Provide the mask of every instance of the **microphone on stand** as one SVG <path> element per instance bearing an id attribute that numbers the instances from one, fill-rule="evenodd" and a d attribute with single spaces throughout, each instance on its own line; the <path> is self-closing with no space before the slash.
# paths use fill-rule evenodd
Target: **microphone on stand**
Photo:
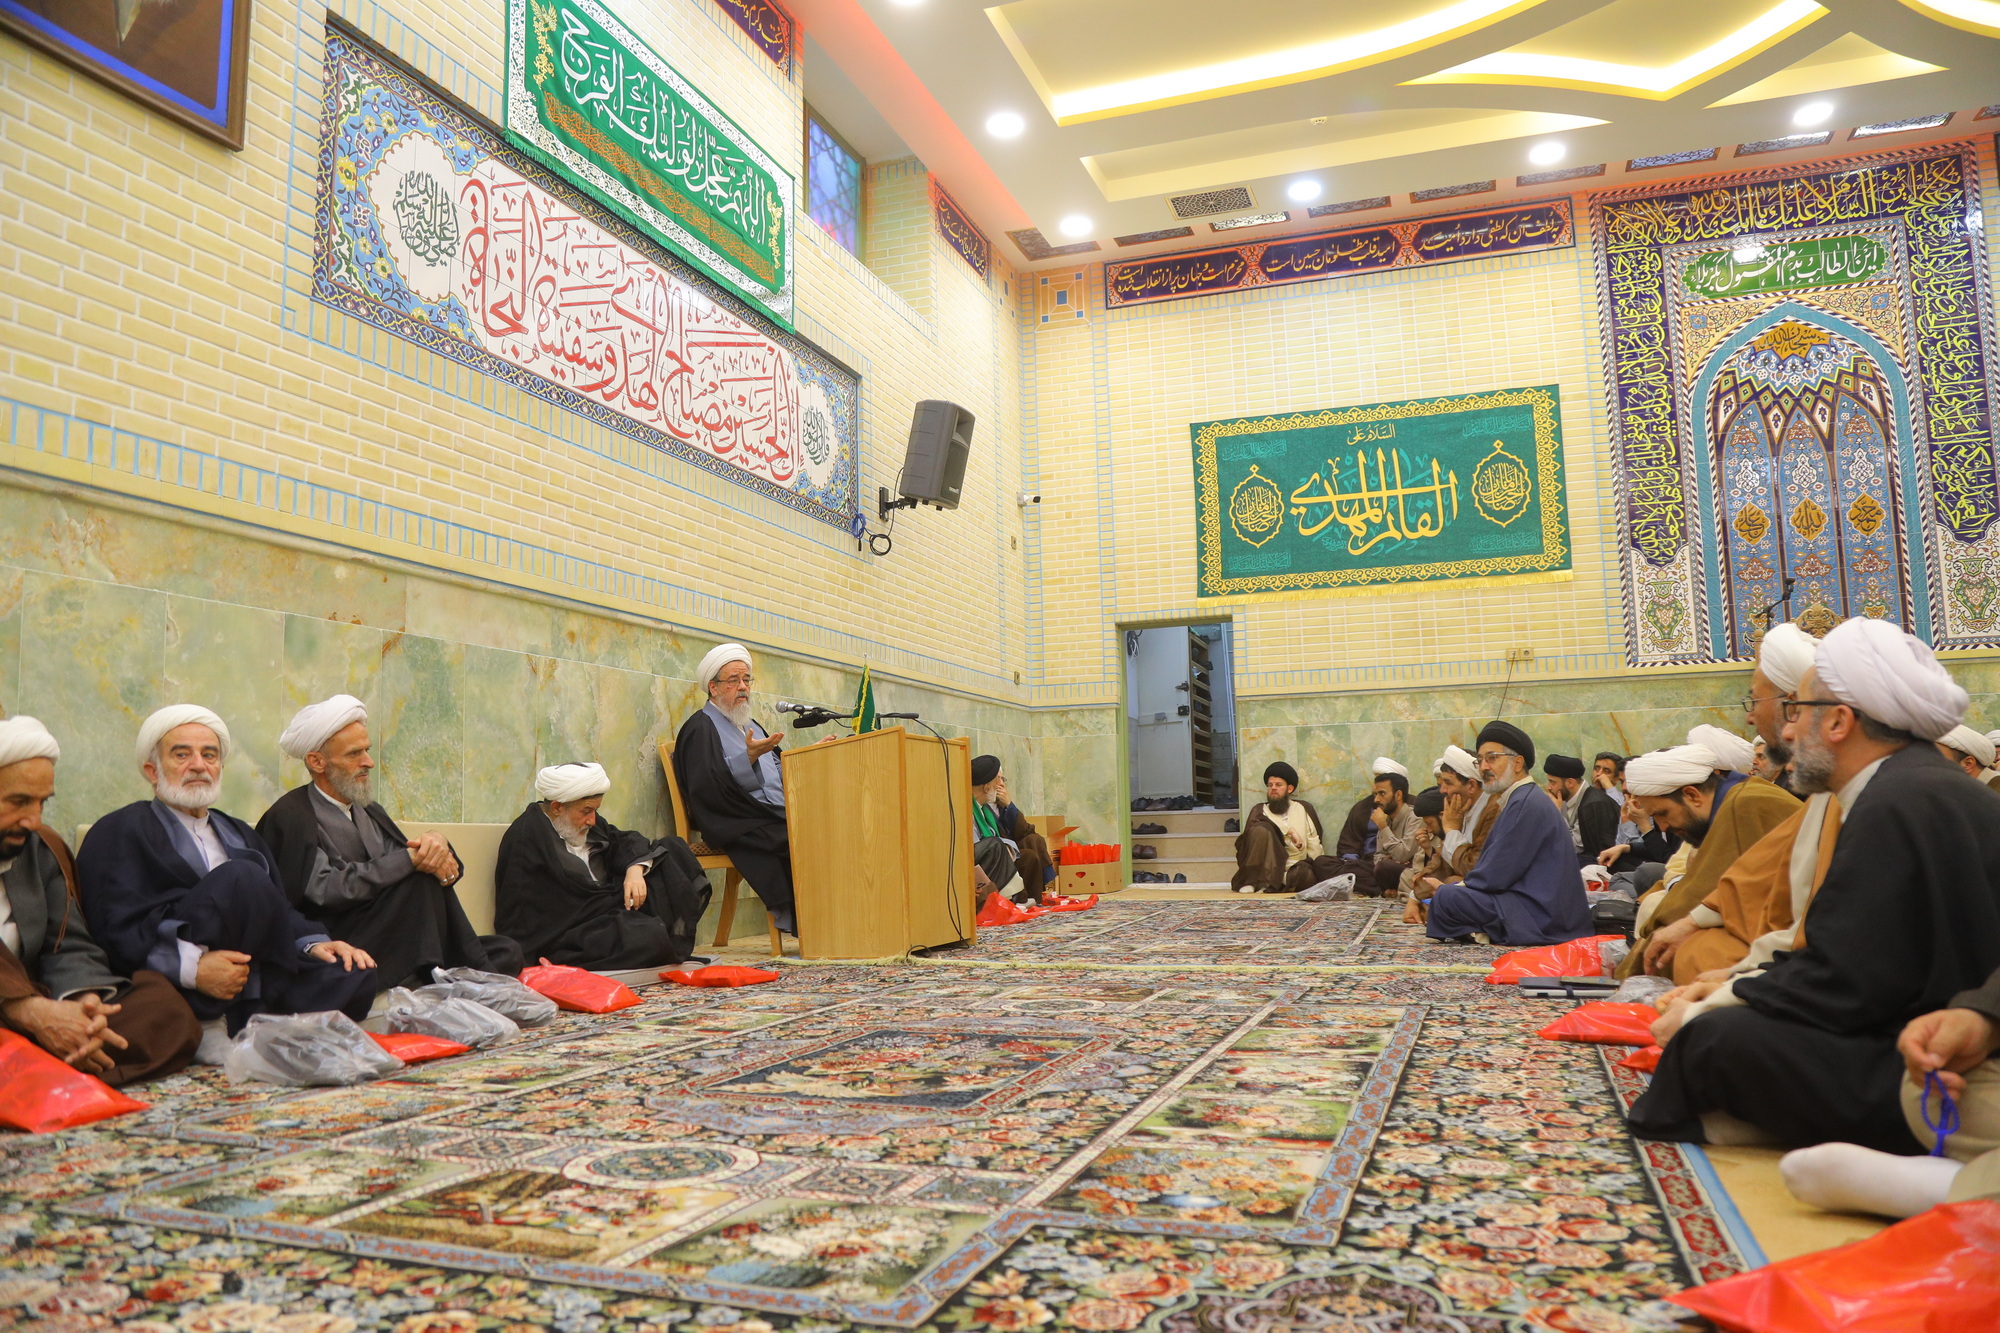
<path id="1" fill-rule="evenodd" d="M 804 729 L 824 725 L 836 719 L 852 718 L 855 714 L 851 712 L 838 712 L 819 705 L 799 703 L 790 701 L 780 701 L 775 707 L 779 714 L 789 713 L 795 715 L 794 729 Z"/>

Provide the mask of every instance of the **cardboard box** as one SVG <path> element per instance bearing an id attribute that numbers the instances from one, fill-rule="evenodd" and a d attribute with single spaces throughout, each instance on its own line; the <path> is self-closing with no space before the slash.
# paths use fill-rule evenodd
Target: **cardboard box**
<path id="1" fill-rule="evenodd" d="M 1118 862 L 1057 866 L 1058 876 L 1051 886 L 1065 897 L 1081 897 L 1093 894 L 1110 894 L 1125 887 Z"/>

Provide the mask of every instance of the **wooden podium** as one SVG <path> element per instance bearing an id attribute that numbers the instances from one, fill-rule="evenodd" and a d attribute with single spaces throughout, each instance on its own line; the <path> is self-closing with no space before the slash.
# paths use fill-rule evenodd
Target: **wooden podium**
<path id="1" fill-rule="evenodd" d="M 899 726 L 784 751 L 782 766 L 801 957 L 817 959 L 881 958 L 927 947 L 970 941 L 975 938 L 969 741 L 912 736 Z"/>

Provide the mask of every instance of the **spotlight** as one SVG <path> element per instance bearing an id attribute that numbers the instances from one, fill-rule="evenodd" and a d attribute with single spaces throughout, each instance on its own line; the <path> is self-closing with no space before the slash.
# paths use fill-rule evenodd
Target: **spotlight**
<path id="1" fill-rule="evenodd" d="M 986 131 L 993 137 L 1004 139 L 1012 139 L 1021 135 L 1025 129 L 1025 119 L 1014 111 L 1000 111 L 990 115 L 985 124 Z"/>
<path id="2" fill-rule="evenodd" d="M 1303 178 L 1291 183 L 1287 191 L 1288 196 L 1293 202 L 1308 203 L 1320 197 L 1323 191 L 1321 183 L 1317 179 Z"/>
<path id="3" fill-rule="evenodd" d="M 1074 238 L 1087 237 L 1092 231 L 1094 225 L 1091 218 L 1085 215 L 1075 214 L 1063 218 L 1059 225 L 1060 231 L 1066 236 Z"/>
<path id="4" fill-rule="evenodd" d="M 1547 141 L 1533 146 L 1528 153 L 1529 161 L 1536 165 L 1549 166 L 1561 161 L 1566 154 L 1566 146 L 1560 142 Z"/>
<path id="5" fill-rule="evenodd" d="M 1793 116 L 1793 124 L 1803 127 L 1811 127 L 1823 124 L 1833 115 L 1834 107 L 1830 102 L 1821 101 L 1807 104 L 1797 109 Z"/>

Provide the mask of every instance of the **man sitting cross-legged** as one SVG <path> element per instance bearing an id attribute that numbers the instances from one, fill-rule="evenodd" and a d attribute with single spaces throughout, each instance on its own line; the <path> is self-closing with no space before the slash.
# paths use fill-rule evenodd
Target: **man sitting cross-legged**
<path id="1" fill-rule="evenodd" d="M 291 906 L 271 853 L 252 827 L 213 807 L 231 740 L 221 718 L 202 706 L 176 705 L 156 711 L 141 725 L 135 756 L 156 797 L 112 811 L 94 824 L 76 859 L 82 904 L 93 935 L 105 948 L 114 970 L 128 975 L 148 967 L 174 979 L 198 1018 L 224 1018 L 232 1035 L 254 1014 L 340 1011 L 365 1019 L 378 987 L 372 959 L 366 952 L 329 936 Z"/>
<path id="2" fill-rule="evenodd" d="M 1912 1018 L 1949 1006 L 1954 995 L 1980 986 L 2000 964 L 2000 799 L 1944 760 L 1931 743 L 1961 721 L 1968 699 L 1926 646 L 1892 623 L 1854 617 L 1828 633 L 1795 698 L 1784 705 L 1795 777 L 1802 792 L 1837 791 L 1844 816 L 1822 882 L 1797 927 L 1796 948 L 1774 956 L 1760 971 L 1719 983 L 1701 982 L 1667 999 L 1653 1035 L 1665 1048 L 1650 1087 L 1631 1107 L 1631 1126 L 1641 1137 L 1701 1142 L 1774 1142 L 1796 1146 L 1839 1140 L 1899 1153 L 1916 1150 L 1900 1109 L 1897 1035 Z"/>
<path id="3" fill-rule="evenodd" d="M 277 799 L 256 828 L 272 851 L 294 906 L 375 958 L 380 987 L 428 985 L 434 967 L 471 967 L 483 971 L 518 972 L 524 961 L 511 940 L 477 936 L 453 888 L 463 872 L 450 846 L 435 832 L 410 840 L 373 798 L 371 743 L 364 704 L 344 693 L 300 710 L 278 740 L 281 749 L 306 764 L 311 781 Z"/>
<path id="4" fill-rule="evenodd" d="M 1592 934 L 1590 912 L 1578 867 L 1575 846 L 1561 811 L 1533 783 L 1534 742 L 1517 727 L 1496 719 L 1478 737 L 1478 759 L 1486 791 L 1503 806 L 1476 865 L 1459 884 L 1441 884 L 1434 876 L 1423 881 L 1432 891 L 1426 930 L 1434 940 L 1459 941 L 1481 932 L 1493 943 L 1516 947 L 1563 942 Z"/>
<path id="5" fill-rule="evenodd" d="M 1641 973 L 1677 977 L 1683 984 L 1695 980 L 1696 972 L 1677 969 L 1674 960 L 1681 945 L 1704 926 L 1720 924 L 1720 917 L 1701 905 L 1713 894 L 1722 876 L 1747 852 L 1801 809 L 1798 798 L 1764 780 L 1722 767 L 1723 761 L 1707 746 L 1692 744 L 1639 756 L 1628 764 L 1627 781 L 1633 799 L 1656 824 L 1677 833 L 1696 849 L 1679 881 L 1670 889 L 1638 937 L 1619 976 Z"/>
<path id="6" fill-rule="evenodd" d="M 691 822 L 706 844 L 725 853 L 759 898 L 771 920 L 783 933 L 796 934 L 786 803 L 779 748 L 785 734 L 770 734 L 751 716 L 752 672 L 750 652 L 733 642 L 709 651 L 697 668 L 697 680 L 707 694 L 707 704 L 686 719 L 677 735 L 673 762 Z"/>
<path id="7" fill-rule="evenodd" d="M 1230 885 L 1239 893 L 1293 893 L 1343 871 L 1340 862 L 1325 854 L 1322 827 L 1314 805 L 1293 796 L 1299 784 L 1298 774 L 1290 764 L 1277 760 L 1264 771 L 1267 800 L 1251 809 L 1234 844 L 1238 866 Z"/>
<path id="8" fill-rule="evenodd" d="M 0 1016 L 9 1028 L 72 1065 L 114 1086 L 172 1074 L 190 1063 L 201 1039 L 201 1024 L 168 979 L 157 971 L 140 970 L 129 980 L 114 973 L 76 905 L 67 848 L 42 822 L 45 804 L 53 796 L 59 748 L 54 738 L 31 716 L 0 721 Z"/>
<path id="9" fill-rule="evenodd" d="M 598 813 L 610 784 L 603 768 L 593 762 L 544 767 L 536 776 L 537 801 L 529 804 L 502 837 L 496 868 L 496 926 L 519 943 L 527 958 L 597 970 L 648 968 L 683 962 L 692 956 L 697 925 L 710 898 L 710 884 L 687 843 L 671 835 L 655 840 L 635 831 L 618 829 Z"/>
<path id="10" fill-rule="evenodd" d="M 1046 840 L 1010 799 L 999 757 L 984 754 L 969 761 L 975 828 L 974 862 L 990 884 L 1006 892 L 1015 902 L 1038 903 L 1055 875 L 1053 858 Z"/>

